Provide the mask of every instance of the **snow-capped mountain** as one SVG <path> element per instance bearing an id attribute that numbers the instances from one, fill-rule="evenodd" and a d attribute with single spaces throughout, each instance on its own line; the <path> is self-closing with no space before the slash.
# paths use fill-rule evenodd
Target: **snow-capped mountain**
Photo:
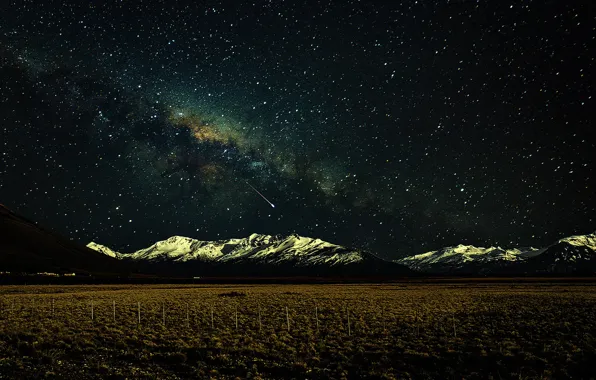
<path id="1" fill-rule="evenodd" d="M 121 254 L 125 257 L 135 260 L 160 261 L 167 261 L 182 262 L 196 260 L 208 262 L 218 260 L 223 254 L 226 244 L 231 244 L 238 243 L 241 239 L 231 239 L 228 241 L 200 241 L 195 239 L 179 236 L 174 236 L 156 243 L 148 247 L 129 254 Z"/>
<path id="2" fill-rule="evenodd" d="M 294 265 L 305 266 L 327 265 L 331 266 L 353 264 L 365 261 L 368 254 L 316 239 L 294 235 L 286 237 L 253 234 L 245 241 L 239 242 L 235 248 L 221 258 L 222 262 L 259 262 L 271 264 L 278 264 L 292 261 Z"/>
<path id="3" fill-rule="evenodd" d="M 590 249 L 596 252 L 596 232 L 586 235 L 578 235 L 565 238 L 559 240 L 558 243 L 566 243 L 573 246 L 581 247 L 585 247 Z"/>
<path id="4" fill-rule="evenodd" d="M 395 261 L 417 271 L 432 273 L 470 273 L 486 271 L 496 265 L 523 261 L 531 257 L 539 255 L 542 251 L 532 247 L 524 248 L 504 249 L 500 247 L 491 247 L 487 248 L 461 244 L 454 247 L 448 247 L 438 250 L 403 258 Z"/>
<path id="5" fill-rule="evenodd" d="M 87 247 L 104 254 L 110 257 L 116 258 L 120 258 L 121 254 L 105 246 L 92 242 L 88 244 L 87 243 Z"/>
<path id="6" fill-rule="evenodd" d="M 324 270 L 333 269 L 334 272 L 343 273 L 347 267 L 357 267 L 367 274 L 382 272 L 390 269 L 402 273 L 408 271 L 403 266 L 383 260 L 370 253 L 351 249 L 314 238 L 305 237 L 294 234 L 289 236 L 253 234 L 246 238 L 237 238 L 215 241 L 203 241 L 181 236 L 174 236 L 137 251 L 129 253 L 119 253 L 97 243 L 89 243 L 88 247 L 112 257 L 153 266 L 165 264 L 179 268 L 191 268 L 194 272 L 215 272 L 237 273 L 250 267 L 253 272 L 257 266 L 261 271 L 265 268 L 284 268 L 283 272 L 299 272 L 303 269 L 309 274 L 317 274 Z"/>
<path id="7" fill-rule="evenodd" d="M 470 245 L 459 245 L 406 257 L 393 261 L 384 260 L 370 253 L 344 247 L 318 239 L 293 235 L 286 236 L 253 234 L 246 238 L 237 238 L 215 241 L 203 241 L 181 236 L 174 236 L 137 251 L 129 253 L 121 253 L 96 243 L 89 243 L 88 247 L 111 257 L 137 264 L 140 271 L 162 274 L 165 267 L 172 272 L 196 275 L 228 275 L 243 276 L 260 275 L 275 276 L 298 275 L 339 275 L 412 274 L 416 272 L 441 275 L 504 275 L 567 274 L 596 274 L 596 233 L 585 235 L 578 235 L 564 238 L 545 248 L 525 248 L 477 247 Z"/>
<path id="8" fill-rule="evenodd" d="M 585 235 L 580 235 L 564 238 L 545 248 L 541 254 L 531 259 L 527 260 L 520 265 L 519 269 L 525 273 L 534 274 L 576 274 L 589 275 L 596 274 L 596 233 Z"/>
<path id="9" fill-rule="evenodd" d="M 402 258 L 395 261 L 419 272 L 434 274 L 547 274 L 596 273 L 596 233 L 585 235 L 578 235 L 564 238 L 551 245 L 541 249 L 531 248 L 521 248 L 505 249 L 498 247 L 492 247 L 486 248 L 467 245 L 460 245 Z"/>

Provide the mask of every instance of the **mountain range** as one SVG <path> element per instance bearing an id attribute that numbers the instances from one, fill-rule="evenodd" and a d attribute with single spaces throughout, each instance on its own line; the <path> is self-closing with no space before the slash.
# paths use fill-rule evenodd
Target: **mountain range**
<path id="1" fill-rule="evenodd" d="M 410 269 L 398 263 L 384 260 L 369 252 L 347 248 L 314 238 L 304 237 L 294 234 L 288 236 L 253 234 L 248 237 L 214 241 L 202 241 L 180 236 L 174 236 L 143 249 L 129 253 L 116 252 L 108 247 L 92 242 L 88 247 L 113 258 L 138 265 L 143 271 L 154 273 L 166 271 L 171 274 L 197 275 L 272 276 L 306 276 L 345 275 L 358 276 L 415 274 Z"/>
<path id="2" fill-rule="evenodd" d="M 166 265 L 194 273 L 239 274 L 303 274 L 307 275 L 342 274 L 408 274 L 407 268 L 411 270 L 410 274 L 419 273 L 429 275 L 517 275 L 596 274 L 596 233 L 563 238 L 548 247 L 540 248 L 526 247 L 506 249 L 499 247 L 477 247 L 470 245 L 460 245 L 405 257 L 397 260 L 386 260 L 367 252 L 340 246 L 317 239 L 297 235 L 277 236 L 253 234 L 246 238 L 212 241 L 201 241 L 176 235 L 135 252 L 121 253 L 93 242 L 88 247 L 120 260 L 143 264 L 145 269 L 162 267 Z"/>
<path id="3" fill-rule="evenodd" d="M 529 247 L 506 249 L 499 247 L 492 247 L 486 248 L 467 245 L 459 245 L 425 253 L 401 258 L 397 262 L 419 272 L 430 274 L 461 275 L 520 275 L 583 274 L 587 275 L 596 274 L 596 233 L 585 235 L 580 235 L 563 238 L 548 246 L 540 249 Z"/>
<path id="4" fill-rule="evenodd" d="M 393 260 L 384 259 L 370 252 L 341 246 L 318 239 L 296 235 L 273 235 L 253 234 L 247 237 L 213 241 L 203 241 L 181 236 L 174 236 L 134 252 L 122 253 L 93 242 L 84 246 L 39 225 L 0 204 L 0 272 L 33 273 L 45 272 L 127 276 L 132 275 L 234 277 L 342 276 L 357 277 L 380 276 L 389 277 L 443 275 L 515 276 L 520 275 L 596 275 L 596 233 L 566 237 L 544 248 L 522 247 L 505 249 L 500 247 L 483 248 L 470 245 L 459 245 Z"/>

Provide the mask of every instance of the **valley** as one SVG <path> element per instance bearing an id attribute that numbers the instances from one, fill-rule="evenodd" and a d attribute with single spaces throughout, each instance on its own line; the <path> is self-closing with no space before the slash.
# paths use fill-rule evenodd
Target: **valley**
<path id="1" fill-rule="evenodd" d="M 592 366 L 596 332 L 593 322 L 596 311 L 596 284 L 538 281 L 523 284 L 512 282 L 492 283 L 471 280 L 461 283 L 324 285 L 176 285 L 0 286 L 0 372 L 7 376 L 49 378 L 75 377 L 79 379 L 147 377 L 169 379 L 192 378 L 332 378 L 503 378 L 588 378 L 596 375 Z"/>

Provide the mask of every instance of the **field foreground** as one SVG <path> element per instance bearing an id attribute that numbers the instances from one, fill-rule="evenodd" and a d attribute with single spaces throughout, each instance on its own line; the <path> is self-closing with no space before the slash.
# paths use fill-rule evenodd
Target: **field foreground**
<path id="1" fill-rule="evenodd" d="M 586 378 L 596 376 L 596 323 L 596 284 L 529 283 L 525 284 L 456 283 L 450 284 L 312 285 L 212 285 L 0 286 L 0 378 L 236 378 L 495 378 Z"/>

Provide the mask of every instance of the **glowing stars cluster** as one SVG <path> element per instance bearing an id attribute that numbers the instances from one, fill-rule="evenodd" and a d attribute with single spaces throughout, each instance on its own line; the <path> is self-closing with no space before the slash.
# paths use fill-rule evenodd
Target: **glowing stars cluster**
<path id="1" fill-rule="evenodd" d="M 233 140 L 232 136 L 229 132 L 223 131 L 211 120 L 206 116 L 174 109 L 169 116 L 169 120 L 174 126 L 188 128 L 195 139 L 199 142 L 204 142 L 228 144 Z"/>

